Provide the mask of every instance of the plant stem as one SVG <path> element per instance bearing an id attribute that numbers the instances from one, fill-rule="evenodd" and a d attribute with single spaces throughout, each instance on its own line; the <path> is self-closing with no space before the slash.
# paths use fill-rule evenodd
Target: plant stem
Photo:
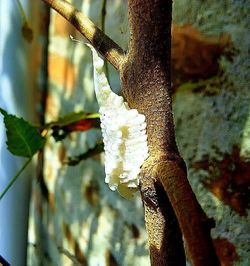
<path id="1" fill-rule="evenodd" d="M 32 157 L 28 159 L 21 168 L 11 180 L 7 186 L 0 195 L 0 201 L 12 186 L 17 179 L 25 169 L 30 162 L 31 162 L 32 158 Z"/>
<path id="2" fill-rule="evenodd" d="M 103 0 L 102 2 L 101 17 L 101 29 L 105 34 L 105 24 L 106 12 L 106 8 L 107 0 Z"/>
<path id="3" fill-rule="evenodd" d="M 16 0 L 18 6 L 21 16 L 23 24 L 27 23 L 27 18 L 22 5 L 20 1 L 21 0 Z"/>
<path id="4" fill-rule="evenodd" d="M 101 29 L 103 32 L 104 34 L 105 32 L 105 26 L 106 12 L 107 0 L 103 0 L 102 2 L 101 17 Z M 106 76 L 108 80 L 109 81 L 110 81 L 109 77 L 109 73 L 107 61 L 105 60 L 104 64 L 104 68 Z"/>

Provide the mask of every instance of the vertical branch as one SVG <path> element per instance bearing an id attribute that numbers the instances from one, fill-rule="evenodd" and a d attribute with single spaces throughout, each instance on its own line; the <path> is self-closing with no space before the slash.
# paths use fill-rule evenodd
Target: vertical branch
<path id="1" fill-rule="evenodd" d="M 105 24 L 106 12 L 106 8 L 107 0 L 103 0 L 102 2 L 101 17 L 101 29 L 105 34 Z"/>
<path id="2" fill-rule="evenodd" d="M 171 100 L 170 65 L 171 29 L 171 19 L 172 1 L 152 0 L 147 1 L 139 0 L 128 0 L 130 30 L 131 36 L 129 53 L 127 60 L 122 66 L 121 70 L 122 92 L 131 108 L 135 108 L 146 116 L 148 141 L 149 146 L 150 156 L 148 163 L 144 166 L 141 174 L 140 185 L 141 194 L 144 205 L 146 229 L 147 229 L 151 263 L 152 266 L 160 265 L 164 266 L 169 265 L 181 266 L 186 264 L 181 232 L 179 226 L 176 216 L 173 210 L 168 197 L 161 183 L 157 178 L 152 171 L 154 163 L 160 159 L 166 156 L 174 158 L 177 151 L 174 134 Z"/>
<path id="3" fill-rule="evenodd" d="M 122 81 L 123 93 L 130 106 L 137 109 L 146 116 L 147 124 L 147 130 L 150 154 L 158 157 L 164 156 L 167 151 L 172 153 L 177 151 L 174 133 L 172 109 L 171 90 L 171 74 L 170 67 L 171 45 L 171 21 L 172 1 L 155 0 L 146 1 L 140 0 L 129 0 L 128 4 L 130 31 L 131 35 L 130 46 L 127 62 L 123 65 L 121 79 Z"/>
<path id="4" fill-rule="evenodd" d="M 175 140 L 171 93 L 171 73 L 170 69 L 172 4 L 172 0 L 128 0 L 129 18 L 131 37 L 129 54 L 121 69 L 122 91 L 129 105 L 145 115 L 147 124 L 147 131 L 150 156 L 143 166 L 140 179 L 142 199 L 145 207 L 145 218 L 149 239 L 152 265 L 185 265 L 185 263 L 172 264 L 166 245 L 171 245 L 178 257 L 182 257 L 181 236 L 179 232 L 178 223 L 185 240 L 188 255 L 194 266 L 212 266 L 219 265 L 210 234 L 211 225 L 196 199 L 187 179 L 185 163 L 179 154 Z M 169 235 L 165 234 L 166 230 L 173 230 L 179 238 L 172 242 Z M 156 184 L 163 185 L 166 195 L 155 188 Z M 168 199 L 174 211 L 173 213 L 169 210 Z M 156 254 L 165 260 L 159 262 Z"/>
<path id="5" fill-rule="evenodd" d="M 107 0 L 102 0 L 101 18 L 101 29 L 104 34 L 105 32 L 105 26 L 106 12 Z M 109 74 L 107 61 L 105 59 L 104 65 L 105 73 L 107 77 L 107 78 L 109 82 Z"/>

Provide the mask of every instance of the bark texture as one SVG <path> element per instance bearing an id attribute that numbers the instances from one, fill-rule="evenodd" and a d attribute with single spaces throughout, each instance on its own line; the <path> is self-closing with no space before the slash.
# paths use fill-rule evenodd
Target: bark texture
<path id="1" fill-rule="evenodd" d="M 144 209 L 146 226 L 147 231 L 151 265 L 186 265 L 185 253 L 183 247 L 182 236 L 175 213 L 162 185 L 159 181 L 155 181 L 152 177 L 152 173 L 147 171 L 141 180 L 140 184 L 141 186 L 141 194 L 144 205 Z"/>
<path id="2" fill-rule="evenodd" d="M 149 206 L 147 202 L 161 201 L 162 196 L 154 187 L 157 182 L 162 184 L 172 205 L 177 218 L 171 221 L 177 223 L 177 219 L 186 242 L 187 251 L 190 259 L 194 265 L 219 265 L 210 234 L 211 227 L 205 214 L 202 210 L 188 182 L 185 164 L 179 154 L 175 140 L 173 117 L 172 113 L 170 60 L 171 56 L 171 39 L 172 1 L 154 0 L 149 1 L 133 0 L 128 1 L 130 30 L 131 34 L 129 54 L 127 60 L 122 67 L 121 76 L 123 94 L 131 108 L 135 108 L 146 116 L 148 140 L 150 157 L 144 165 L 141 176 L 141 192 L 145 207 L 145 217 L 149 238 L 152 265 L 170 265 L 171 263 L 168 259 L 168 252 L 163 243 L 168 241 L 162 232 L 168 229 L 164 221 L 158 213 L 153 213 L 157 204 Z M 181 257 L 180 239 L 170 244 L 176 246 L 177 256 Z M 159 257 L 164 258 L 159 263 Z M 180 262 L 174 265 L 183 265 Z M 176 224 L 175 229 L 179 230 Z"/>
<path id="3" fill-rule="evenodd" d="M 122 84 L 122 91 L 131 108 L 136 108 L 140 112 L 146 115 L 148 140 L 150 152 L 152 156 L 157 157 L 165 156 L 166 152 L 176 154 L 177 150 L 174 134 L 172 110 L 170 69 L 171 37 L 171 1 L 140 1 L 129 1 L 129 18 L 131 38 L 127 62 L 123 64 L 121 76 Z"/>

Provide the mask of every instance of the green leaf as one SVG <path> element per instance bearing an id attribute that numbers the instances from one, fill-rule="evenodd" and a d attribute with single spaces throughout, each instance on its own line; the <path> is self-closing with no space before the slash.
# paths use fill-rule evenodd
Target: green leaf
<path id="1" fill-rule="evenodd" d="M 45 143 L 45 139 L 39 133 L 36 127 L 33 126 L 26 121 L 22 118 L 19 118 L 13 115 L 8 114 L 6 111 L 0 108 L 0 111 L 4 117 L 4 123 L 6 128 L 7 142 L 7 146 L 9 151 L 14 155 L 31 158 L 35 153 L 43 147 Z"/>
<path id="2" fill-rule="evenodd" d="M 83 111 L 79 112 L 73 112 L 66 115 L 62 117 L 61 117 L 56 121 L 51 122 L 45 126 L 50 128 L 56 126 L 60 127 L 64 127 L 65 126 L 73 123 L 83 119 L 99 118 L 101 116 L 97 113 L 87 113 Z"/>

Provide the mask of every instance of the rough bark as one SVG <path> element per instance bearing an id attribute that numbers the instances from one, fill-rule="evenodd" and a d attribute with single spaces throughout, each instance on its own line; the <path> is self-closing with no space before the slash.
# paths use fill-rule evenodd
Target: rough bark
<path id="1" fill-rule="evenodd" d="M 147 3 L 140 1 L 129 1 L 129 13 L 131 38 L 129 54 L 126 62 L 123 66 L 121 75 L 122 87 L 122 92 L 131 107 L 135 108 L 146 116 L 147 126 L 148 143 L 150 152 L 150 162 L 142 173 L 140 182 L 142 199 L 144 204 L 146 228 L 148 234 L 151 264 L 154 265 L 185 265 L 185 258 L 181 234 L 177 220 L 167 197 L 162 188 L 161 182 L 152 176 L 151 167 L 157 160 L 164 157 L 167 151 L 168 156 L 174 156 L 177 152 L 173 129 L 173 120 L 171 108 L 170 60 L 171 32 L 171 1 L 167 4 L 162 1 L 147 1 Z M 148 23 L 157 15 L 156 23 Z M 169 21 L 165 15 L 169 11 Z M 167 25 L 161 22 L 166 21 Z M 161 8 L 165 12 L 160 12 Z"/>
<path id="2" fill-rule="evenodd" d="M 123 94 L 131 107 L 146 115 L 148 140 L 150 157 L 143 167 L 141 177 L 141 192 L 145 207 L 145 217 L 149 238 L 152 265 L 169 265 L 167 250 L 164 246 L 164 241 L 158 233 L 168 229 L 158 213 L 154 213 L 156 204 L 150 205 L 146 202 L 162 201 L 161 196 L 155 188 L 156 183 L 161 183 L 166 191 L 173 208 L 186 242 L 187 252 L 193 265 L 218 265 L 219 263 L 214 250 L 210 233 L 209 221 L 199 205 L 187 179 L 185 164 L 180 156 L 175 142 L 174 127 L 172 112 L 170 60 L 171 46 L 171 19 L 172 1 L 158 0 L 151 0 L 146 2 L 142 0 L 129 0 L 129 18 L 131 38 L 130 43 L 130 48 L 127 60 L 122 67 L 121 76 Z M 179 253 L 175 256 L 180 256 L 181 250 L 178 240 L 170 244 L 180 247 L 174 251 Z M 158 256 L 167 259 L 159 263 Z M 155 243 L 154 238 L 162 241 Z"/>
<path id="3" fill-rule="evenodd" d="M 151 265 L 176 266 L 186 265 L 185 253 L 183 246 L 182 236 L 177 219 L 170 202 L 161 183 L 152 178 L 153 173 L 147 170 L 140 182 L 140 189 L 144 207 L 145 219 L 150 255 Z"/>

